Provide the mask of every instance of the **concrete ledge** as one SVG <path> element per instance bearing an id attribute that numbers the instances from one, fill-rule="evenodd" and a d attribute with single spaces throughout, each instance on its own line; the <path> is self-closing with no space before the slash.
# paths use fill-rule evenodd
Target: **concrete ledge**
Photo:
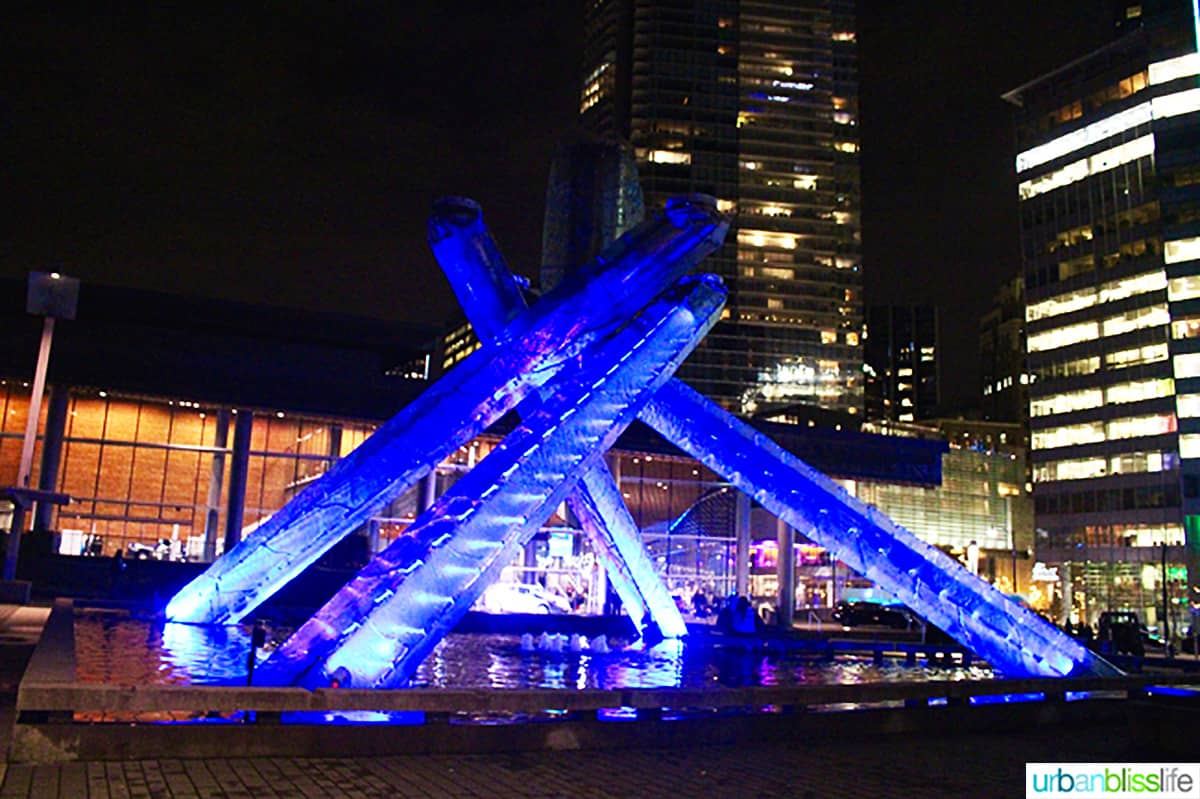
<path id="1" fill-rule="evenodd" d="M 235 724 L 69 724 L 18 725 L 11 762 L 49 763 L 71 760 L 111 760 L 161 758 L 167 753 L 176 758 L 235 757 L 329 757 L 440 753 L 445 754 L 577 749 L 663 748 L 717 744 L 746 744 L 768 740 L 793 739 L 806 741 L 897 734 L 955 735 L 973 731 L 1027 731 L 1030 726 L 1097 724 L 1116 725 L 1122 733 L 1128 722 L 1123 701 L 1096 701 L 1056 705 L 1036 703 L 976 707 L 954 706 L 833 713 L 774 713 L 710 716 L 677 720 L 600 721 L 595 719 L 571 719 L 546 723 L 385 725 Z"/>
<path id="2" fill-rule="evenodd" d="M 591 711 L 615 708 L 652 709 L 728 709 L 799 708 L 846 704 L 865 705 L 891 703 L 928 704 L 931 699 L 963 704 L 974 698 L 1018 694 L 1043 694 L 1046 701 L 1064 701 L 1068 692 L 1115 692 L 1123 698 L 1140 698 L 1148 685 L 1200 684 L 1200 675 L 1140 675 L 1116 678 L 943 681 L 838 685 L 763 686 L 738 688 L 686 689 L 657 688 L 605 690 L 535 689 L 405 689 L 401 690 L 272 688 L 268 687 L 153 685 L 99 685 L 73 682 L 74 664 L 43 651 L 41 643 L 20 687 L 16 704 L 18 712 L 131 712 L 164 711 L 218 712 L 252 711 L 273 712 L 304 711 L 420 711 L 445 714 L 514 713 L 541 713 L 547 711 Z M 46 626 L 51 637 L 63 639 L 65 632 Z"/>
<path id="3" fill-rule="evenodd" d="M 18 692 L 18 706 L 20 702 L 20 692 L 27 682 L 57 685 L 74 685 L 76 680 L 75 659 L 74 616 L 73 602 L 69 599 L 58 599 L 55 603 L 48 617 L 41 636 L 28 664 Z"/>

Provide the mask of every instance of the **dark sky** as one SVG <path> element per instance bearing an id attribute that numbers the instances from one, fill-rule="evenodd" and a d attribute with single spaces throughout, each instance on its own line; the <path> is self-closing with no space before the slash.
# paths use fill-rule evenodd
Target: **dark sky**
<path id="1" fill-rule="evenodd" d="M 0 172 L 9 208 L 0 221 L 0 277 L 54 268 L 90 281 L 396 318 L 441 321 L 452 306 L 451 294 L 424 243 L 424 221 L 431 199 L 454 192 L 477 198 L 514 269 L 533 276 L 540 247 L 545 178 L 551 147 L 575 121 L 582 1 L 365 3 L 268 0 L 231 11 L 195 4 L 44 2 L 11 3 L 0 16 Z M 1111 26 L 1105 3 L 1094 0 L 1006 0 L 1002 3 L 873 0 L 860 3 L 860 44 L 864 250 L 868 302 L 934 302 L 945 309 L 950 400 L 973 395 L 975 325 L 999 282 L 1018 268 L 1010 116 L 999 94 L 1104 41 Z"/>

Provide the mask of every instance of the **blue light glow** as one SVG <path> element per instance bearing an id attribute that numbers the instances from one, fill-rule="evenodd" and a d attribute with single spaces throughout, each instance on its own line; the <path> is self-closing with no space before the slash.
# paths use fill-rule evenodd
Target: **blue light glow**
<path id="1" fill-rule="evenodd" d="M 683 277 L 722 242 L 726 227 L 711 198 L 687 198 L 670 202 L 663 214 L 631 231 L 529 308 L 472 204 L 456 199 L 440 203 L 430 226 L 430 242 L 484 345 L 178 594 L 166 609 L 169 618 L 188 621 L 238 620 L 458 448 L 515 408 L 523 422 L 271 655 L 255 675 L 261 684 L 327 686 L 336 672 L 342 685 L 379 688 L 401 685 L 563 501 L 569 501 L 636 624 L 652 619 L 669 638 L 687 630 L 641 543 L 639 532 L 601 458 L 636 415 L 737 488 L 1002 671 L 1013 676 L 1117 675 L 1110 664 L 786 452 L 768 439 L 670 376 L 718 317 L 724 294 L 717 279 Z M 678 665 L 678 641 L 666 661 Z"/>

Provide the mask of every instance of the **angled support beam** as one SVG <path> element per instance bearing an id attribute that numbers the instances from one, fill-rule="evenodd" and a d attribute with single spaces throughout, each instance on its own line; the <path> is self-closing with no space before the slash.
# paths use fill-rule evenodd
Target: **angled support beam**
<path id="1" fill-rule="evenodd" d="M 644 548 L 640 533 L 607 466 L 600 461 L 584 472 L 577 488 L 566 500 L 606 571 L 631 620 L 640 632 L 652 621 L 664 637 L 675 638 L 686 636 L 687 628 L 678 609 Z M 429 241 L 434 254 L 452 286 L 466 315 L 483 346 L 494 346 L 505 325 L 527 306 L 517 283 L 483 222 L 481 208 L 472 200 L 451 196 L 436 202 L 429 224 Z M 520 404 L 517 410 L 524 417 L 536 412 L 542 402 L 535 394 Z"/>
<path id="2" fill-rule="evenodd" d="M 835 557 L 875 583 L 1008 676 L 1113 676 L 1121 673 L 1116 668 L 964 568 L 940 550 L 924 542 L 870 506 L 864 504 L 761 434 L 675 379 L 664 386 L 640 416 L 642 420 L 788 524 L 829 550 Z"/>
<path id="3" fill-rule="evenodd" d="M 601 458 L 657 388 L 665 382 L 718 317 L 725 293 L 714 280 L 687 279 L 613 336 L 583 351 L 579 366 L 562 372 L 545 401 L 482 462 L 465 475 L 399 538 L 371 562 L 274 653 L 257 673 L 264 684 L 298 684 L 308 687 L 328 686 L 335 676 L 343 687 L 395 687 L 404 684 L 427 654 L 455 624 L 564 499 L 584 473 Z"/>
<path id="4" fill-rule="evenodd" d="M 200 623 L 233 623 L 243 618 L 350 532 L 358 528 L 460 446 L 474 438 L 571 363 L 590 345 L 614 333 L 720 244 L 726 227 L 722 217 L 703 204 L 680 200 L 661 215 L 630 231 L 580 274 L 507 323 L 497 337 L 503 345 L 474 353 L 364 442 L 183 589 L 169 602 L 165 613 L 170 620 Z"/>

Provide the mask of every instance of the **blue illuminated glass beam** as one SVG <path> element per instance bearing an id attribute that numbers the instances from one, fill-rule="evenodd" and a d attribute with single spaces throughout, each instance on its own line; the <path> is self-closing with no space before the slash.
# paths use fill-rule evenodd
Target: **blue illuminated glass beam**
<path id="1" fill-rule="evenodd" d="M 688 633 L 681 614 L 644 547 L 640 533 L 607 466 L 601 460 L 586 470 L 566 502 L 591 544 L 627 614 L 640 632 L 652 620 L 665 638 L 679 638 Z M 467 198 L 449 197 L 436 202 L 429 224 L 429 243 L 483 347 L 494 346 L 505 324 L 527 306 L 517 283 L 485 225 L 478 205 Z M 542 401 L 535 394 L 522 402 L 516 410 L 523 416 L 536 412 Z"/>
<path id="2" fill-rule="evenodd" d="M 582 350 L 579 363 L 562 371 L 542 404 L 411 526 L 273 653 L 256 675 L 261 684 L 296 684 L 312 688 L 328 686 L 335 677 L 342 686 L 382 688 L 403 686 L 430 650 L 459 620 L 565 498 L 588 468 L 597 463 L 657 388 L 669 378 L 719 316 L 725 293 L 716 278 L 687 278 L 611 337 Z"/>
<path id="3" fill-rule="evenodd" d="M 722 242 L 727 224 L 710 204 L 681 200 L 626 234 L 572 278 L 529 309 L 515 315 L 495 335 L 501 345 L 473 353 L 239 543 L 171 599 L 164 612 L 169 620 L 197 623 L 233 623 L 243 618 L 348 534 L 363 525 L 459 447 L 476 437 L 533 391 L 540 389 L 587 347 L 626 323 Z"/>
<path id="4" fill-rule="evenodd" d="M 758 432 L 675 379 L 667 383 L 644 410 L 640 418 L 665 437 L 860 574 L 870 580 L 1009 676 L 1114 676 L 1121 672 L 1068 635 L 971 573 L 939 549 L 924 542 L 874 508 L 866 505 Z"/>

